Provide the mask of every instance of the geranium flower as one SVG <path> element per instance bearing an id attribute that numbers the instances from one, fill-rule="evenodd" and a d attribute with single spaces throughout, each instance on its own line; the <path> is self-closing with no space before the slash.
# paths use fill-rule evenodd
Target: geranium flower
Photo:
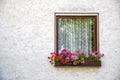
<path id="1" fill-rule="evenodd" d="M 94 56 L 98 56 L 98 52 L 96 51 L 95 51 L 91 54 Z"/>
<path id="2" fill-rule="evenodd" d="M 55 52 L 51 52 L 49 57 L 48 58 L 50 63 L 53 64 L 56 62 L 58 62 L 62 64 L 65 64 L 70 62 L 71 63 L 72 61 L 73 65 L 76 65 L 80 63 L 84 64 L 85 62 L 85 60 L 92 61 L 99 61 L 101 57 L 102 57 L 105 55 L 97 51 L 92 51 L 91 49 L 90 54 L 91 55 L 86 57 L 86 55 L 85 55 L 83 50 L 79 49 L 74 53 L 71 53 L 71 51 L 64 49 L 58 54 Z"/>
<path id="3" fill-rule="evenodd" d="M 83 64 L 86 62 L 84 60 L 80 62 Z"/>
<path id="4" fill-rule="evenodd" d="M 68 50 L 64 49 L 60 52 L 60 55 L 62 55 L 66 54 L 66 51 Z"/>
<path id="5" fill-rule="evenodd" d="M 61 59 L 61 63 L 64 64 L 65 64 L 65 63 L 64 59 Z"/>
<path id="6" fill-rule="evenodd" d="M 84 59 L 85 58 L 81 58 L 82 62 Z"/>
<path id="7" fill-rule="evenodd" d="M 69 56 L 68 58 L 67 56 L 65 59 L 66 62 L 69 62 L 70 60 Z"/>
<path id="8" fill-rule="evenodd" d="M 93 52 L 91 49 L 90 53 L 92 56 L 96 56 L 100 57 L 100 58 L 104 56 L 105 55 L 99 52 L 95 51 Z"/>
<path id="9" fill-rule="evenodd" d="M 74 61 L 78 59 L 78 56 L 76 54 L 72 54 L 71 57 L 71 61 Z"/>
<path id="10" fill-rule="evenodd" d="M 55 58 L 60 58 L 60 55 L 56 55 L 58 56 L 55 56 Z"/>
<path id="11" fill-rule="evenodd" d="M 69 57 L 71 55 L 71 51 L 64 49 L 60 52 L 60 56 L 66 55 L 64 56 Z"/>
<path id="12" fill-rule="evenodd" d="M 74 61 L 73 64 L 75 65 L 79 64 L 78 63 Z"/>
<path id="13" fill-rule="evenodd" d="M 85 59 L 83 58 L 81 58 L 81 63 L 85 63 Z"/>
<path id="14" fill-rule="evenodd" d="M 56 54 L 56 52 L 52 52 L 49 54 L 54 55 Z"/>
<path id="15" fill-rule="evenodd" d="M 66 57 L 69 57 L 71 54 L 71 52 L 69 51 L 66 52 Z"/>
<path id="16" fill-rule="evenodd" d="M 97 53 L 99 54 L 97 54 L 100 58 L 104 56 L 105 55 L 99 52 Z"/>

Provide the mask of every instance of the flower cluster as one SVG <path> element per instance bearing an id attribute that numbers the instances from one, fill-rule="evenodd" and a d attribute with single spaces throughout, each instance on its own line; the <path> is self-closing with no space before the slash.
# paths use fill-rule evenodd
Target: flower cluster
<path id="1" fill-rule="evenodd" d="M 80 63 L 83 64 L 87 61 L 99 61 L 102 56 L 103 58 L 104 54 L 101 53 L 96 51 L 90 51 L 90 55 L 88 56 L 85 55 L 83 50 L 79 49 L 74 53 L 73 53 L 70 51 L 66 49 L 64 49 L 59 53 L 53 52 L 49 53 L 52 55 L 47 58 L 51 61 L 48 61 L 52 64 L 54 64 L 56 62 L 60 62 L 61 64 L 72 63 L 75 65 L 80 64 Z"/>

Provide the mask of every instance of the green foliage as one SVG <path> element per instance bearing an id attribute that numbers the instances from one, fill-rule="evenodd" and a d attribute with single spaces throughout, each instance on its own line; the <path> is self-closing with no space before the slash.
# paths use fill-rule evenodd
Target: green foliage
<path id="1" fill-rule="evenodd" d="M 63 54 L 62 59 L 65 59 L 66 57 L 66 55 L 64 55 Z"/>
<path id="2" fill-rule="evenodd" d="M 85 59 L 88 61 L 99 61 L 100 59 L 101 58 L 97 56 L 93 56 L 91 55 L 87 58 Z"/>
<path id="3" fill-rule="evenodd" d="M 81 63 L 81 60 L 79 59 L 75 61 L 77 63 Z"/>
<path id="4" fill-rule="evenodd" d="M 83 52 L 82 54 L 78 54 L 78 59 L 81 60 L 81 58 L 85 58 L 86 56 Z"/>
<path id="5" fill-rule="evenodd" d="M 55 63 L 56 62 L 60 62 L 61 59 L 59 58 L 54 58 Z"/>

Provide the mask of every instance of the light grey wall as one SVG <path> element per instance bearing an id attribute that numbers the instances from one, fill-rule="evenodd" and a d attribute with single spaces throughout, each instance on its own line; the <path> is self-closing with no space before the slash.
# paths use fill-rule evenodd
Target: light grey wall
<path id="1" fill-rule="evenodd" d="M 0 0 L 0 80 L 120 80 L 120 47 L 120 14 L 120 0 Z M 61 12 L 59 11 L 66 12 L 99 12 L 100 14 L 99 31 L 100 35 L 100 49 L 105 55 L 103 59 L 102 60 L 102 67 L 99 68 L 95 67 L 64 67 L 54 68 L 56 67 L 50 65 L 47 58 L 50 52 L 54 50 L 54 12 Z"/>

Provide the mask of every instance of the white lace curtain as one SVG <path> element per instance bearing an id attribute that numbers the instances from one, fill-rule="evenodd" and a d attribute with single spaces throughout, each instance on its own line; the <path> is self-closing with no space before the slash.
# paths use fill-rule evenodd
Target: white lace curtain
<path id="1" fill-rule="evenodd" d="M 93 32 L 92 34 L 94 27 L 93 29 L 94 23 L 94 19 L 90 18 L 59 18 L 58 23 L 58 46 L 59 52 L 63 49 L 67 49 L 72 51 L 73 53 L 80 48 L 81 49 L 85 51 L 86 55 L 89 55 L 89 51 L 91 50 L 93 45 L 92 46 L 93 40 Z"/>

